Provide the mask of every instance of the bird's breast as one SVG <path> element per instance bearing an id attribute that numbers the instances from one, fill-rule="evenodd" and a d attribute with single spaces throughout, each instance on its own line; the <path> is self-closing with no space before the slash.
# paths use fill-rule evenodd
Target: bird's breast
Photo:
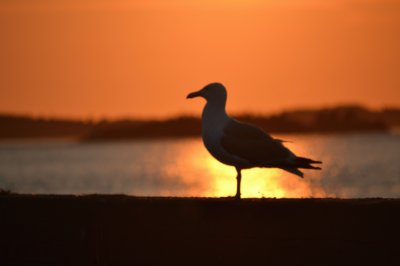
<path id="1" fill-rule="evenodd" d="M 224 149 L 221 143 L 222 138 L 224 133 L 223 128 L 224 124 L 216 124 L 215 126 L 211 126 L 203 123 L 202 130 L 202 136 L 203 142 L 206 148 L 213 157 L 222 163 L 243 168 L 247 168 L 250 167 L 249 162 L 243 159 L 231 154 Z"/>

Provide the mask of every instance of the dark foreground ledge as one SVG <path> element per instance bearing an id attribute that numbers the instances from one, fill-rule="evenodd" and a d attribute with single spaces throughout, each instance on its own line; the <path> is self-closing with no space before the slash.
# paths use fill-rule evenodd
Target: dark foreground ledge
<path id="1" fill-rule="evenodd" d="M 400 200 L 378 199 L 347 200 L 325 199 L 249 199 L 238 201 L 227 199 L 165 198 L 143 198 L 123 196 L 52 196 L 0 195 L 0 265 L 7 265 L 276 265 L 400 265 Z"/>

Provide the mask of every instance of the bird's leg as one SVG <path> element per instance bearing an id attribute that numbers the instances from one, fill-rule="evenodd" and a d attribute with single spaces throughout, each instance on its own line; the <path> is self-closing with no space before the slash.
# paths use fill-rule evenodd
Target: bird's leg
<path id="1" fill-rule="evenodd" d="M 240 199 L 241 195 L 240 189 L 241 185 L 241 169 L 237 167 L 236 166 L 237 175 L 236 180 L 237 178 L 237 189 L 235 197 L 236 199 Z"/>

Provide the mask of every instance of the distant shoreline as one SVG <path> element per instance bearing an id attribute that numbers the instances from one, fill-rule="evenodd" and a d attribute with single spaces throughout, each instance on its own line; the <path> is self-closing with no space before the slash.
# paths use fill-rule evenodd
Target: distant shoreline
<path id="1" fill-rule="evenodd" d="M 72 138 L 84 141 L 98 141 L 142 139 L 179 138 L 196 137 L 201 135 L 201 123 L 200 118 L 187 116 L 175 117 L 162 120 L 141 120 L 129 119 L 109 121 L 105 120 L 96 122 L 76 120 L 32 118 L 28 116 L 0 115 L 0 139 L 11 139 Z M 387 132 L 400 127 L 400 109 L 386 109 L 379 111 L 372 111 L 360 106 L 341 106 L 341 107 L 312 110 L 301 110 L 285 112 L 268 116 L 246 115 L 235 116 L 238 120 L 257 125 L 272 134 L 305 134 L 312 133 L 327 134 L 334 133 Z"/>
<path id="2" fill-rule="evenodd" d="M 260 262 L 276 265 L 396 265 L 398 257 L 399 226 L 400 199 L 246 199 L 239 201 L 228 198 L 171 198 L 135 197 L 120 195 L 99 195 L 73 196 L 0 194 L 0 227 L 2 238 L 0 245 L 3 263 L 10 265 L 208 265 L 256 265 Z"/>
<path id="3" fill-rule="evenodd" d="M 69 137 L 34 137 L 4 138 L 0 138 L 0 144 L 37 144 L 44 143 L 42 144 L 55 143 L 88 143 L 86 144 L 95 143 L 117 143 L 124 142 L 147 141 L 164 141 L 182 140 L 197 139 L 201 139 L 201 135 L 193 135 L 195 136 L 190 136 L 174 137 L 165 136 L 150 138 L 146 137 L 124 138 L 112 139 L 114 138 L 94 139 L 86 139 L 79 137 L 75 136 Z M 360 131 L 338 132 L 304 132 L 300 133 L 292 132 L 287 133 L 283 132 L 282 133 L 268 132 L 274 136 L 306 135 L 339 136 L 364 135 L 387 134 L 388 136 L 395 135 L 400 135 L 400 130 L 395 131 L 389 130 L 387 131 Z"/>

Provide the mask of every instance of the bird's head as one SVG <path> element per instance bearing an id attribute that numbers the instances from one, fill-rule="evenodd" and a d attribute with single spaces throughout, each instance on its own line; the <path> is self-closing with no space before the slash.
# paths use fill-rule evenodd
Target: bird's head
<path id="1" fill-rule="evenodd" d="M 198 91 L 188 94 L 186 98 L 188 99 L 198 97 L 203 97 L 208 102 L 221 102 L 225 103 L 226 102 L 227 94 L 225 87 L 220 83 L 212 83 L 205 86 L 205 87 Z"/>

